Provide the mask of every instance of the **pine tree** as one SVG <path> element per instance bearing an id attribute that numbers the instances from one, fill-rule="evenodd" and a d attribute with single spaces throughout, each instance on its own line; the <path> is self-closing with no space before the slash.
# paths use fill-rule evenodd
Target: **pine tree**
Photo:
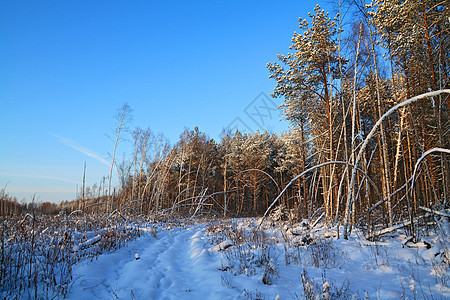
<path id="1" fill-rule="evenodd" d="M 336 30 L 336 23 L 328 17 L 327 13 L 317 5 L 314 10 L 314 14 L 309 14 L 311 25 L 304 19 L 299 18 L 300 28 L 304 33 L 294 33 L 291 48 L 296 51 L 287 55 L 278 55 L 278 59 L 285 65 L 268 63 L 268 68 L 271 73 L 270 78 L 274 78 L 277 82 L 273 95 L 275 97 L 285 97 L 283 107 L 286 118 L 299 127 L 303 133 L 305 127 L 309 126 L 313 135 L 317 137 L 315 144 L 320 153 L 318 153 L 318 162 L 332 161 L 335 157 L 334 119 L 338 111 L 337 109 L 338 102 L 334 95 L 332 81 L 339 77 L 339 64 L 340 58 L 337 52 Z M 336 177 L 331 178 L 335 170 L 331 165 L 322 170 L 322 189 L 327 213 L 327 217 L 331 217 L 333 204 L 336 200 L 335 196 L 337 190 L 332 187 Z"/>

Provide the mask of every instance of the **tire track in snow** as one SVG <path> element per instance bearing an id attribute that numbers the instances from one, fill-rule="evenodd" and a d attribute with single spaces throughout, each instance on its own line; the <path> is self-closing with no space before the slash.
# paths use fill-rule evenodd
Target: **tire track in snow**
<path id="1" fill-rule="evenodd" d="M 114 253 L 99 256 L 97 260 L 92 262 L 86 261 L 74 266 L 74 278 L 80 277 L 74 284 L 68 297 L 70 299 L 175 299 L 235 299 L 238 292 L 223 287 L 221 283 L 220 259 L 208 251 L 208 242 L 203 232 L 205 225 L 198 225 L 159 232 L 157 240 L 149 236 L 139 239 Z M 139 252 L 140 259 L 136 260 L 133 255 Z"/>

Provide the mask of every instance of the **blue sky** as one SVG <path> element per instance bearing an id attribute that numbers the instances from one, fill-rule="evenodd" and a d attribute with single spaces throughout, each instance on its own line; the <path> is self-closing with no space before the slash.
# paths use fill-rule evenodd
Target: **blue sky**
<path id="1" fill-rule="evenodd" d="M 20 200 L 30 201 L 35 192 L 37 201 L 57 201 L 74 199 L 77 184 L 82 184 L 83 162 L 87 163 L 86 184 L 91 185 L 108 175 L 109 152 L 112 152 L 113 142 L 106 136 L 113 133 L 116 111 L 126 102 L 134 109 L 132 128 L 139 126 L 163 133 L 174 144 L 184 129 L 197 127 L 216 140 L 224 127 L 237 126 L 242 130 L 268 129 L 275 132 L 287 129 L 287 122 L 279 122 L 279 111 L 262 123 L 248 113 L 261 101 L 271 106 L 281 104 L 280 99 L 272 103 L 265 96 L 272 92 L 275 83 L 268 76 L 266 63 L 276 61 L 276 54 L 287 53 L 294 30 L 298 30 L 298 17 L 307 17 L 307 13 L 313 10 L 316 1 L 3 1 L 0 4 L 0 141 L 0 187 L 7 185 L 6 191 Z M 119 156 L 130 149 L 124 143 L 119 146 Z"/>

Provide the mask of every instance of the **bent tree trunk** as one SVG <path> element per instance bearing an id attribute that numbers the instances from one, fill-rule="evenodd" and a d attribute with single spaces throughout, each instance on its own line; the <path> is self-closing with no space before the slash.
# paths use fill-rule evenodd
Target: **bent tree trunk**
<path id="1" fill-rule="evenodd" d="M 344 217 L 344 239 L 348 239 L 348 227 L 351 213 L 351 206 L 354 201 L 356 201 L 355 196 L 355 191 L 354 187 L 356 179 L 356 175 L 357 169 L 363 153 L 369 142 L 372 138 L 380 126 L 384 119 L 399 109 L 412 103 L 418 100 L 425 98 L 439 95 L 443 93 L 450 94 L 450 89 L 443 89 L 445 90 L 440 90 L 426 93 L 419 95 L 404 101 L 396 105 L 387 111 L 376 123 L 364 141 L 358 153 L 352 173 L 350 184 L 348 189 L 348 193 L 346 205 L 346 209 Z"/>

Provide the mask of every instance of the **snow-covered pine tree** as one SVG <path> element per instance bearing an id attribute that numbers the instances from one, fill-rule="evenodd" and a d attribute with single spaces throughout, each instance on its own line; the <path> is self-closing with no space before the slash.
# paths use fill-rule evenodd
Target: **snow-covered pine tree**
<path id="1" fill-rule="evenodd" d="M 334 118 L 339 111 L 337 108 L 337 100 L 334 96 L 332 81 L 339 77 L 339 58 L 336 37 L 337 25 L 318 4 L 314 10 L 314 14 L 310 13 L 309 16 L 312 20 L 310 25 L 305 19 L 299 18 L 300 28 L 304 32 L 294 34 L 290 48 L 296 52 L 285 55 L 278 55 L 278 58 L 283 65 L 276 63 L 269 63 L 270 78 L 275 79 L 277 83 L 272 96 L 284 98 L 283 110 L 287 119 L 302 130 L 308 125 L 311 129 L 311 133 L 316 137 L 314 143 L 318 151 L 316 156 L 318 163 L 335 160 L 335 139 L 333 135 L 335 127 Z M 333 172 L 333 166 L 329 165 L 321 170 L 323 197 L 328 218 L 332 216 L 333 205 L 336 201 L 337 191 L 336 184 L 331 184 L 338 176 L 330 177 Z"/>

